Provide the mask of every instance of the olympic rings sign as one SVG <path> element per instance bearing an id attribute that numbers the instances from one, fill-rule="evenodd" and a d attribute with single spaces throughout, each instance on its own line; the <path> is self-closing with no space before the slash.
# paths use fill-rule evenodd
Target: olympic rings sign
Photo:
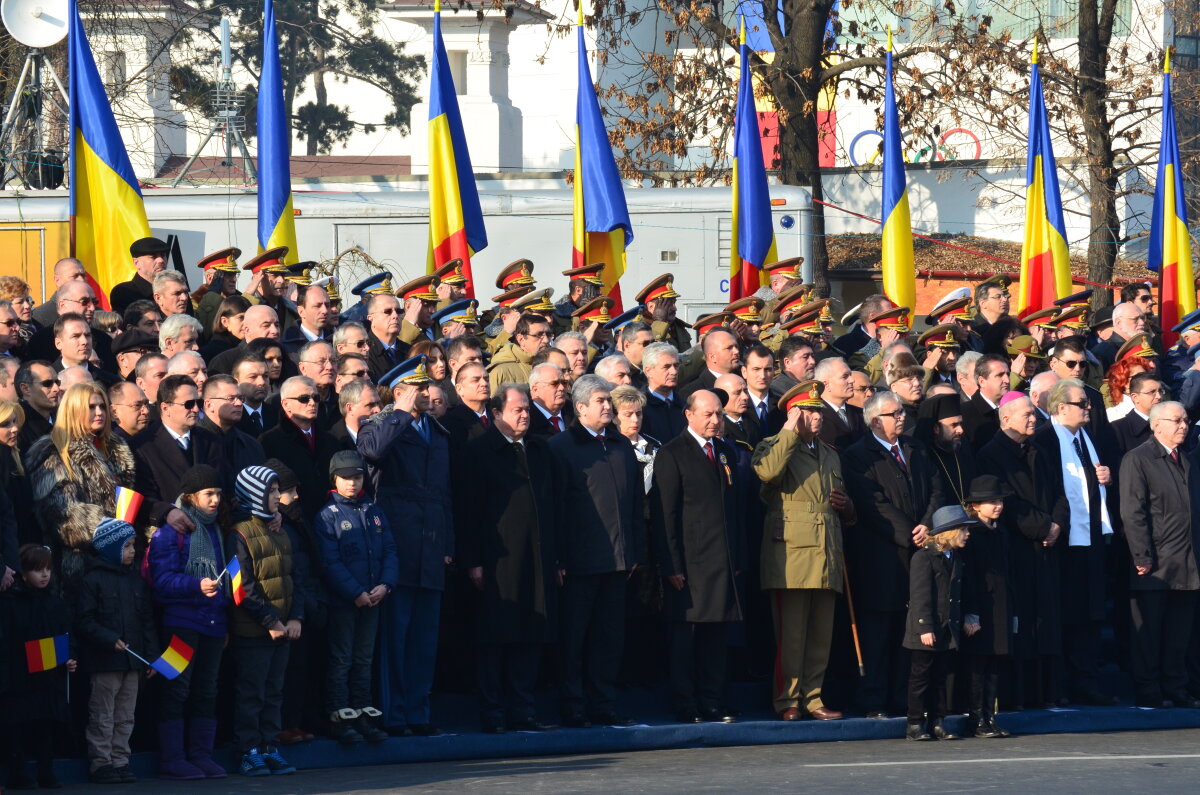
<path id="1" fill-rule="evenodd" d="M 928 156 L 928 160 L 953 161 L 959 159 L 959 153 L 963 147 L 973 145 L 974 151 L 972 157 L 963 159 L 980 159 L 982 155 L 982 147 L 978 136 L 969 129 L 960 127 L 948 130 L 935 140 L 931 139 L 930 144 L 918 149 L 914 155 L 905 149 L 903 157 L 906 163 L 919 163 Z M 852 166 L 862 165 L 855 154 L 860 140 L 873 136 L 882 140 L 882 133 L 872 129 L 859 132 L 852 140 L 848 150 Z M 881 155 L 878 145 L 871 147 L 866 163 L 874 165 Z"/>

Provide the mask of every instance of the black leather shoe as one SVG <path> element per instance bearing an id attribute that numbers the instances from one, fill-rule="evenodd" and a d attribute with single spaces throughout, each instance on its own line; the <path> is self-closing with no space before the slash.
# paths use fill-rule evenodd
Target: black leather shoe
<path id="1" fill-rule="evenodd" d="M 628 727 L 634 725 L 633 719 L 618 715 L 615 713 L 609 712 L 592 716 L 591 721 L 593 725 L 602 726 L 609 726 Z"/>
<path id="2" fill-rule="evenodd" d="M 961 737 L 946 729 L 942 719 L 937 719 L 932 722 L 931 733 L 939 740 L 957 740 Z"/>
<path id="3" fill-rule="evenodd" d="M 677 723 L 691 724 L 695 724 L 703 722 L 700 716 L 695 710 L 682 710 L 675 713 Z"/>
<path id="4" fill-rule="evenodd" d="M 908 723 L 906 733 L 906 739 L 916 741 L 930 741 L 934 739 L 932 735 L 927 731 L 925 721 L 914 723 Z"/>
<path id="5" fill-rule="evenodd" d="M 732 723 L 736 722 L 737 717 L 731 710 L 721 709 L 717 709 L 701 710 L 699 714 L 701 719 L 705 722 Z"/>
<path id="6" fill-rule="evenodd" d="M 544 732 L 557 730 L 559 728 L 557 725 L 541 723 L 534 718 L 528 718 L 524 719 L 516 720 L 510 722 L 511 731 L 536 732 Z"/>
<path id="7" fill-rule="evenodd" d="M 405 725 L 401 726 L 384 727 L 384 731 L 391 737 L 411 737 L 413 733 L 409 726 Z"/>
<path id="8" fill-rule="evenodd" d="M 592 724 L 584 715 L 577 713 L 565 715 L 562 721 L 562 725 L 568 728 L 591 728 Z"/>
<path id="9" fill-rule="evenodd" d="M 888 713 L 883 711 L 874 711 L 866 713 L 866 719 L 877 720 L 884 720 L 889 719 Z"/>
<path id="10" fill-rule="evenodd" d="M 1001 738 L 1006 738 L 1011 736 L 1011 733 L 999 725 L 996 721 L 994 716 L 989 716 L 987 719 L 987 724 L 988 728 L 997 734 Z"/>
<path id="11" fill-rule="evenodd" d="M 432 737 L 440 735 L 442 731 L 432 724 L 410 724 L 409 728 L 414 736 L 427 737 Z"/>

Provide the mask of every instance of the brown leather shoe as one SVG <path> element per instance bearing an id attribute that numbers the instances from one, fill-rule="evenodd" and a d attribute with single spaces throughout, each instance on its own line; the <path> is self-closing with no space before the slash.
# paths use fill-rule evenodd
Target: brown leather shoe
<path id="1" fill-rule="evenodd" d="M 779 713 L 779 718 L 784 721 L 799 721 L 802 717 L 802 712 L 797 708 L 791 707 Z"/>
<path id="2" fill-rule="evenodd" d="M 831 720 L 839 720 L 844 718 L 843 713 L 838 711 L 833 710 L 826 707 L 819 707 L 809 711 L 810 716 L 815 719 L 824 721 Z"/>
<path id="3" fill-rule="evenodd" d="M 285 745 L 290 745 L 299 743 L 304 741 L 304 732 L 299 729 L 289 729 L 281 731 L 277 737 L 279 743 Z"/>

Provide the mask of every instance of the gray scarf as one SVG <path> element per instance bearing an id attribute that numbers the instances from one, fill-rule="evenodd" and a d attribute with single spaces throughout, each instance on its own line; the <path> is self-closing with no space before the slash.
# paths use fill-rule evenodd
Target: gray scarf
<path id="1" fill-rule="evenodd" d="M 218 542 L 215 548 L 209 530 L 216 518 L 215 512 L 205 512 L 181 501 L 177 506 L 195 524 L 196 529 L 190 533 L 188 562 L 185 567 L 185 574 L 200 579 L 216 579 L 224 567 L 224 551 L 219 531 L 215 533 Z"/>

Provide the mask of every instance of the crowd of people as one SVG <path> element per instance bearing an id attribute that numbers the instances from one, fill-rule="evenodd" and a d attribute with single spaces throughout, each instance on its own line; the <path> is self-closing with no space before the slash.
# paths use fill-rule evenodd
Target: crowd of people
<path id="1" fill-rule="evenodd" d="M 492 307 L 481 313 L 458 261 L 395 288 L 386 272 L 355 285 L 347 307 L 337 285 L 273 248 L 239 265 L 236 248 L 205 256 L 203 286 L 166 267 L 167 245 L 151 237 L 132 244 L 133 279 L 112 289 L 106 313 L 77 259 L 56 263 L 54 299 L 36 308 L 23 280 L 0 276 L 0 716 L 9 788 L 56 787 L 52 755 L 84 740 L 92 781 L 130 782 L 130 744 L 157 747 L 163 779 L 223 778 L 212 748 L 228 738 L 244 776 L 294 773 L 280 748 L 324 734 L 346 744 L 439 734 L 429 698 L 435 687 L 476 693 L 484 733 L 633 724 L 621 704 L 624 687 L 665 685 L 678 722 L 736 722 L 731 679 L 766 681 L 779 720 L 906 717 L 910 740 L 954 739 L 943 718 L 965 711 L 971 737 L 1006 737 L 997 710 L 1116 702 L 1099 670 L 1110 662 L 1131 673 L 1138 706 L 1200 708 L 1200 633 L 1196 633 L 1200 470 L 1195 441 L 1200 408 L 1200 312 L 1160 331 L 1147 285 L 1122 288 L 1116 308 L 1089 312 L 1090 290 L 1018 319 L 1011 313 L 1007 279 L 996 276 L 938 301 L 914 334 L 913 310 L 872 294 L 840 320 L 801 278 L 798 258 L 769 264 L 770 287 L 688 324 L 679 318 L 672 274 L 651 280 L 616 317 L 598 264 L 565 270 L 567 293 L 537 287 L 528 259 L 502 269 Z M 538 715 L 535 691 L 555 688 L 559 715 Z M 1180 341 L 1164 350 L 1163 330 Z"/>

